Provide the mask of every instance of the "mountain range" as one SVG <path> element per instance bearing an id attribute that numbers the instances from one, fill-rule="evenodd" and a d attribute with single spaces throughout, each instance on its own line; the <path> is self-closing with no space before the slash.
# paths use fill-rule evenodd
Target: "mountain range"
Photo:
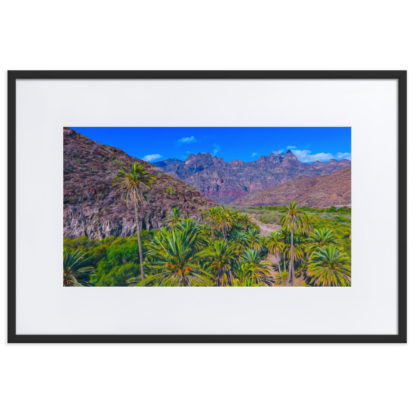
<path id="1" fill-rule="evenodd" d="M 285 154 L 280 153 L 263 156 L 254 162 L 246 162 L 238 160 L 227 162 L 222 159 L 207 153 L 190 154 L 185 161 L 177 159 L 167 159 L 153 164 L 158 167 L 164 172 L 189 184 L 200 190 L 203 195 L 223 204 L 237 205 L 244 195 L 273 188 L 280 184 L 288 182 L 300 176 L 304 176 L 313 178 L 332 173 L 338 170 L 351 166 L 350 160 L 343 159 L 339 161 L 332 159 L 326 163 L 318 161 L 309 164 L 299 161 L 293 152 L 289 150 Z"/>
<path id="2" fill-rule="evenodd" d="M 299 206 L 307 206 L 317 208 L 326 208 L 332 206 L 351 206 L 351 167 L 346 167 L 330 174 L 317 177 L 300 176 L 291 181 L 284 183 L 272 188 L 247 194 L 233 201 L 233 205 L 240 206 L 253 206 L 288 205 L 290 201 L 296 200 Z"/>
<path id="3" fill-rule="evenodd" d="M 142 207 L 143 229 L 159 228 L 170 214 L 172 208 L 179 208 L 182 214 L 186 214 L 192 217 L 197 217 L 202 209 L 216 205 L 213 201 L 201 195 L 199 191 L 179 180 L 161 172 L 158 168 L 149 163 L 130 156 L 119 149 L 109 146 L 100 144 L 85 137 L 70 128 L 64 128 L 64 236 L 73 238 L 85 235 L 92 239 L 100 239 L 107 236 L 129 236 L 135 234 L 134 213 L 133 209 L 127 205 L 118 189 L 113 186 L 113 180 L 120 169 L 128 170 L 134 162 L 141 162 L 157 179 L 155 184 L 146 195 L 147 203 Z"/>
<path id="4" fill-rule="evenodd" d="M 64 127 L 64 236 L 73 238 L 85 235 L 92 239 L 100 239 L 110 235 L 119 236 L 129 236 L 136 233 L 133 209 L 125 203 L 119 190 L 113 186 L 113 180 L 120 169 L 128 170 L 135 161 L 141 163 L 157 178 L 156 182 L 146 194 L 146 204 L 140 208 L 144 229 L 161 228 L 173 208 L 178 208 L 181 213 L 193 217 L 199 217 L 202 210 L 214 206 L 218 203 L 236 206 L 285 205 L 291 200 L 296 200 L 298 204 L 312 207 L 351 206 L 351 161 L 331 159 L 328 163 L 316 162 L 309 164 L 300 162 L 291 151 L 263 156 L 256 161 L 248 162 L 237 160 L 227 162 L 208 153 L 192 154 L 184 161 L 176 159 L 170 159 L 152 164 L 128 155 L 120 149 L 98 143 L 83 136 L 73 129 Z"/>

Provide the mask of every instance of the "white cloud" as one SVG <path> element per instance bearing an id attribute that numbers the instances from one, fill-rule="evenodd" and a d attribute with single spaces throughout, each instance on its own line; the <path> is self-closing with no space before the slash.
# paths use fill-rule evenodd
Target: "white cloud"
<path id="1" fill-rule="evenodd" d="M 321 152 L 317 153 L 313 153 L 309 150 L 305 149 L 297 149 L 297 147 L 293 145 L 288 145 L 285 149 L 273 150 L 273 155 L 278 155 L 284 153 L 289 150 L 296 156 L 298 160 L 305 163 L 309 163 L 317 161 L 326 162 L 332 159 L 340 160 L 343 159 L 347 159 L 351 160 L 351 154 L 347 152 L 339 152 L 335 154 L 331 153 Z"/>
<path id="2" fill-rule="evenodd" d="M 143 155 L 142 159 L 148 162 L 151 162 L 161 158 L 163 156 L 159 154 L 149 154 L 144 156 Z"/>
<path id="3" fill-rule="evenodd" d="M 221 148 L 218 144 L 214 144 L 213 154 L 214 156 L 218 154 L 220 152 Z"/>
<path id="4" fill-rule="evenodd" d="M 190 136 L 188 137 L 184 137 L 178 140 L 178 143 L 182 144 L 186 144 L 193 143 L 197 141 L 195 137 L 194 136 Z"/>
<path id="5" fill-rule="evenodd" d="M 351 153 L 345 153 L 339 152 L 335 154 L 322 152 L 313 154 L 310 150 L 305 150 L 295 149 L 291 151 L 297 158 L 300 162 L 309 163 L 317 161 L 323 162 L 327 162 L 332 159 L 338 159 L 336 160 L 347 159 L 351 159 Z"/>
<path id="6" fill-rule="evenodd" d="M 256 157 L 257 155 L 256 151 L 255 153 L 254 151 L 251 155 L 252 157 Z"/>
<path id="7" fill-rule="evenodd" d="M 330 153 L 320 153 L 312 154 L 310 150 L 302 150 L 294 149 L 292 152 L 297 158 L 299 161 L 308 163 L 317 161 L 326 162 L 333 158 L 333 155 Z"/>
<path id="8" fill-rule="evenodd" d="M 347 159 L 351 160 L 351 154 L 346 152 L 342 153 L 343 152 L 338 152 L 335 156 L 335 158 L 339 160 L 342 159 Z"/>

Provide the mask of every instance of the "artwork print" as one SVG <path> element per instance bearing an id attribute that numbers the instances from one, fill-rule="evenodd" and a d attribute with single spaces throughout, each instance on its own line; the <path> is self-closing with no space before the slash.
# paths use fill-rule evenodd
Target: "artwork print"
<path id="1" fill-rule="evenodd" d="M 201 287 L 296 287 L 351 286 L 351 129 L 347 127 L 92 127 L 72 126 L 63 128 L 64 157 L 63 234 L 63 286 L 68 287 L 158 287 L 162 286 Z"/>

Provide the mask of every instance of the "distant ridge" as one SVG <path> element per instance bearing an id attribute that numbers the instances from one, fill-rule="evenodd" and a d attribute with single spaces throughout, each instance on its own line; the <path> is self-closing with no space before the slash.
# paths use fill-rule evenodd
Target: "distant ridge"
<path id="1" fill-rule="evenodd" d="M 351 206 L 351 168 L 347 167 L 330 174 L 318 177 L 308 177 L 302 176 L 273 188 L 248 194 L 233 201 L 233 205 L 238 206 L 256 206 L 279 205 L 286 205 L 291 201 L 296 200 L 298 205 L 316 208 L 326 208 L 332 206 Z"/>
<path id="2" fill-rule="evenodd" d="M 350 161 L 345 159 L 338 161 L 332 158 L 327 164 L 319 161 L 309 164 L 300 162 L 290 150 L 286 154 L 280 153 L 263 156 L 254 162 L 245 162 L 238 160 L 227 162 L 222 159 L 207 153 L 190 154 L 185 161 L 170 159 L 154 163 L 158 167 L 168 174 L 182 180 L 200 190 L 202 194 L 221 203 L 229 204 L 248 193 L 269 189 L 294 179 L 299 176 L 316 177 L 328 174 L 351 165 Z"/>

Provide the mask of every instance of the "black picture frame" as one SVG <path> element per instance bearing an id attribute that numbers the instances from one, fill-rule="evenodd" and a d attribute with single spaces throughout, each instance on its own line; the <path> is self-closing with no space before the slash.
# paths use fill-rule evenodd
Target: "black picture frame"
<path id="1" fill-rule="evenodd" d="M 407 339 L 407 136 L 407 71 L 397 71 L 8 71 L 8 343 L 15 343 L 405 343 Z M 330 80 L 339 79 L 384 79 L 397 80 L 398 84 L 398 237 L 398 333 L 394 335 L 266 335 L 73 335 L 48 335 L 44 334 L 26 335 L 16 333 L 16 82 L 23 79 L 37 80 L 42 79 L 86 79 L 90 80 L 105 79 L 219 79 L 263 79 L 309 80 L 314 79 Z"/>

